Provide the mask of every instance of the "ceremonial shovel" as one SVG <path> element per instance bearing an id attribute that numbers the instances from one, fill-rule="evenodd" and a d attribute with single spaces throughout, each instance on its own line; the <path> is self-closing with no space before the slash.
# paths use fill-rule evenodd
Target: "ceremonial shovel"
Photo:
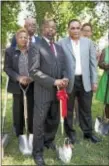
<path id="1" fill-rule="evenodd" d="M 2 131 L 1 144 L 1 151 L 2 155 L 1 156 L 3 159 L 4 155 L 4 149 L 7 145 L 9 141 L 10 137 L 10 134 L 5 132 L 4 131 L 4 127 L 6 116 L 7 107 L 6 109 L 7 104 L 7 100 L 8 98 L 7 89 L 8 85 L 9 77 L 7 77 L 5 89 L 5 91 L 4 96 L 5 94 L 4 100 L 4 104 L 2 118 Z"/>
<path id="2" fill-rule="evenodd" d="M 19 84 L 21 89 L 23 93 L 24 107 L 24 114 L 25 126 L 26 134 L 20 135 L 19 138 L 19 148 L 22 154 L 23 153 L 25 155 L 31 155 L 32 153 L 32 148 L 33 134 L 29 134 L 28 136 L 28 122 L 27 107 L 27 102 L 26 93 L 29 87 L 29 83 L 28 85 L 25 89 L 21 84 Z"/>
<path id="3" fill-rule="evenodd" d="M 68 96 L 65 90 L 66 89 L 59 90 L 59 89 L 58 87 L 57 97 L 60 102 L 60 116 L 61 130 L 62 137 L 64 133 L 64 119 L 67 115 L 67 102 Z M 61 147 L 57 147 L 57 151 L 59 159 L 64 163 L 66 164 L 70 162 L 72 155 L 72 145 L 70 140 L 68 139 L 70 138 L 65 138 L 64 141 L 64 143 L 62 147 L 60 146 Z"/>

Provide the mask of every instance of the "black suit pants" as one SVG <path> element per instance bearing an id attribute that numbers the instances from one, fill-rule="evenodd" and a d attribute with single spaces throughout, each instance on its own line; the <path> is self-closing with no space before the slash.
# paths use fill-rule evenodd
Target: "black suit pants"
<path id="1" fill-rule="evenodd" d="M 92 121 L 91 112 L 92 98 L 93 94 L 92 91 L 86 92 L 84 89 L 82 81 L 82 76 L 75 76 L 75 79 L 74 86 L 73 90 L 71 94 L 69 94 L 68 107 L 68 115 L 64 122 L 65 129 L 66 133 L 68 136 L 72 133 L 74 132 L 73 127 L 73 117 L 74 103 L 76 96 L 78 100 L 79 107 L 78 112 L 79 110 L 79 120 L 80 126 L 84 134 L 88 134 L 91 135 L 92 133 Z"/>
<path id="2" fill-rule="evenodd" d="M 44 145 L 49 145 L 55 138 L 56 133 L 58 128 L 59 120 L 59 116 L 58 101 L 56 100 L 53 101 L 40 103 L 39 105 L 36 101 L 37 104 L 34 106 L 34 110 L 33 125 L 33 132 L 34 136 L 33 141 L 33 154 L 35 155 L 36 153 L 43 152 Z"/>

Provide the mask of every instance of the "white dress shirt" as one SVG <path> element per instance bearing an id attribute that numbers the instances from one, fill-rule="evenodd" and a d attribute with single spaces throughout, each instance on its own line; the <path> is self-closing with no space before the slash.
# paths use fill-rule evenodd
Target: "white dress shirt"
<path id="1" fill-rule="evenodd" d="M 31 42 L 34 43 L 35 43 L 35 36 L 33 36 L 35 35 L 31 36 Z M 28 38 L 28 40 L 29 40 L 29 39 Z"/>
<path id="2" fill-rule="evenodd" d="M 72 50 L 76 60 L 76 64 L 75 75 L 82 75 L 81 61 L 80 50 L 80 40 L 77 41 L 77 42 L 71 39 L 71 42 L 73 50 Z"/>

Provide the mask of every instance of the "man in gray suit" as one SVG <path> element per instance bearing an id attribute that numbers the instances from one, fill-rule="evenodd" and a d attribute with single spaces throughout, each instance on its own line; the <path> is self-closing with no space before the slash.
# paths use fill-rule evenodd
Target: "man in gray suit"
<path id="1" fill-rule="evenodd" d="M 66 133 L 69 137 L 71 139 L 72 143 L 74 143 L 76 139 L 76 133 L 74 129 L 72 128 L 73 122 L 73 114 L 74 102 L 76 97 L 78 98 L 79 106 L 79 118 L 80 126 L 84 134 L 84 138 L 90 140 L 94 143 L 100 141 L 99 139 L 92 134 L 92 124 L 91 109 L 93 92 L 96 91 L 97 87 L 97 69 L 96 52 L 93 43 L 90 39 L 82 37 L 80 37 L 80 32 L 81 24 L 79 20 L 73 19 L 75 20 L 71 20 L 68 24 L 68 29 L 69 37 L 67 37 L 59 41 L 59 45 L 61 45 L 63 49 L 66 56 L 66 60 L 67 64 L 66 68 L 67 68 L 69 76 L 69 84 L 68 91 L 69 95 L 68 108 L 68 115 L 66 119 L 65 120 L 65 129 Z"/>
<path id="2" fill-rule="evenodd" d="M 56 25 L 54 21 L 52 20 L 47 20 L 43 22 L 42 27 L 42 38 L 38 45 L 35 44 L 31 45 L 30 49 L 29 50 L 29 68 L 30 74 L 34 81 L 34 102 L 35 102 L 34 106 L 33 127 L 33 135 L 34 133 L 33 142 L 33 157 L 36 163 L 40 166 L 46 165 L 45 164 L 43 158 L 43 148 L 45 147 L 55 149 L 53 142 L 55 138 L 55 134 L 56 134 L 59 122 L 59 117 L 58 102 L 56 98 L 56 95 L 57 87 L 61 88 L 65 88 L 68 84 L 67 74 L 64 67 L 65 63 L 64 53 L 62 49 L 59 45 L 53 43 L 53 39 L 56 33 Z"/>

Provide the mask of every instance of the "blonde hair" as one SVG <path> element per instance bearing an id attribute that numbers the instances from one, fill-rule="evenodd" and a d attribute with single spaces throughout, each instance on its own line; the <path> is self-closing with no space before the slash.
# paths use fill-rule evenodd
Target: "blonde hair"
<path id="1" fill-rule="evenodd" d="M 16 33 L 16 39 L 18 35 L 23 32 L 27 34 L 28 37 L 28 33 L 26 29 L 24 28 L 19 29 Z"/>

